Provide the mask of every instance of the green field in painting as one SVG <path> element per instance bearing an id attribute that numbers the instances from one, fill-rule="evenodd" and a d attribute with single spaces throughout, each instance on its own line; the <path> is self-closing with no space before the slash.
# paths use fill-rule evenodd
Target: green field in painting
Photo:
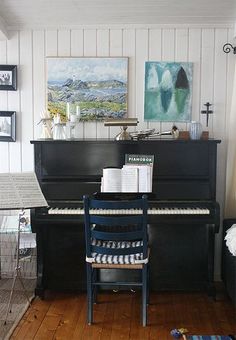
<path id="1" fill-rule="evenodd" d="M 122 118 L 127 111 L 127 107 L 126 103 L 102 102 L 75 102 L 70 104 L 70 114 L 76 114 L 76 106 L 80 105 L 80 112 L 81 110 L 80 118 L 82 121 L 86 121 L 103 120 L 107 118 Z M 56 102 L 48 101 L 48 110 L 52 118 L 56 114 L 60 114 L 62 122 L 64 122 L 67 120 L 66 115 L 66 103 L 62 102 Z"/>

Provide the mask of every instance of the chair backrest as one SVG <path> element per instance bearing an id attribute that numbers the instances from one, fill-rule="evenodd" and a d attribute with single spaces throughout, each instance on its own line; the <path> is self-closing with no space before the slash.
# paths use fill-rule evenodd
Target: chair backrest
<path id="1" fill-rule="evenodd" d="M 118 255 L 143 254 L 143 259 L 147 258 L 148 247 L 147 222 L 147 209 L 148 205 L 147 198 L 144 194 L 142 198 L 130 200 L 116 200 L 116 201 L 96 199 L 84 196 L 84 209 L 86 245 L 86 254 L 87 258 L 91 258 L 93 253 L 112 255 Z M 106 216 L 106 210 L 110 211 Z"/>

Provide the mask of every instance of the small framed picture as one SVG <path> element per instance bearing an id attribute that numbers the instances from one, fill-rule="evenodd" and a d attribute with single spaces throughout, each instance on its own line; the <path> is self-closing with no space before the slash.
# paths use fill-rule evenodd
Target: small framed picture
<path id="1" fill-rule="evenodd" d="M 0 143 L 1 141 L 10 142 L 15 142 L 16 138 L 16 112 L 14 111 L 0 111 Z"/>
<path id="2" fill-rule="evenodd" d="M 15 65 L 0 65 L 0 90 L 9 91 L 16 91 L 17 89 L 17 66 Z"/>

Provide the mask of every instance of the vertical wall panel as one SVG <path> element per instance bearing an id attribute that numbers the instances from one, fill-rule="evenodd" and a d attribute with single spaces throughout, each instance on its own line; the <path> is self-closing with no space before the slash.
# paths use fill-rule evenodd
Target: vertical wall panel
<path id="1" fill-rule="evenodd" d="M 57 56 L 58 54 L 58 34 L 57 30 L 47 30 L 46 33 L 46 56 L 50 57 Z"/>
<path id="2" fill-rule="evenodd" d="M 33 146 L 29 143 L 33 138 L 33 124 L 34 126 L 33 117 L 33 96 L 32 65 L 32 31 L 20 31 L 20 73 L 19 71 L 20 82 L 19 87 L 20 85 L 21 110 L 22 124 L 21 123 L 22 153 L 22 171 L 29 171 L 33 169 Z"/>
<path id="3" fill-rule="evenodd" d="M 72 30 L 71 33 L 71 47 L 70 45 L 71 55 L 73 57 L 83 57 L 84 51 L 84 33 L 83 29 L 79 29 L 81 30 Z M 80 122 L 79 127 L 79 138 L 83 138 L 84 136 L 84 123 Z"/>
<path id="4" fill-rule="evenodd" d="M 226 101 L 227 81 L 227 65 L 225 53 L 222 53 L 222 47 L 227 39 L 227 29 L 217 29 L 215 32 L 215 40 L 214 75 L 214 94 L 213 92 L 214 114 L 213 126 L 214 132 L 214 137 L 222 139 L 224 135 L 225 127 L 226 109 L 225 105 Z M 221 84 L 221 86 L 218 85 Z"/>
<path id="5" fill-rule="evenodd" d="M 178 62 L 187 62 L 188 60 L 188 30 L 186 29 L 176 29 L 175 36 L 175 41 L 176 39 L 175 46 L 175 61 Z M 187 128 L 187 124 L 182 122 L 175 122 L 176 126 L 181 130 L 186 130 Z"/>
<path id="6" fill-rule="evenodd" d="M 87 29 L 85 30 L 84 31 L 84 56 L 92 57 L 97 55 L 96 42 L 97 44 L 96 30 L 94 29 Z M 90 122 L 84 124 L 84 137 L 87 138 L 96 138 L 97 134 L 97 126 L 96 122 Z"/>
<path id="7" fill-rule="evenodd" d="M 111 29 L 110 32 L 110 49 L 109 53 L 111 57 L 119 57 L 123 55 L 123 42 L 122 29 Z M 110 138 L 113 139 L 120 131 L 120 127 L 110 127 Z"/>
<path id="8" fill-rule="evenodd" d="M 189 30 L 189 61 L 194 63 L 193 64 L 193 85 L 192 106 L 192 120 L 195 121 L 199 121 L 200 119 L 200 95 L 201 73 L 201 29 L 198 28 L 194 28 Z"/>
<path id="9" fill-rule="evenodd" d="M 9 157 L 9 143 L 7 142 L 1 142 L 0 140 L 0 172 L 7 172 L 10 170 Z M 8 92 L 6 91 L 0 91 L 0 111 L 7 111 L 8 109 Z M 7 45 L 6 41 L 0 41 L 0 63 L 2 64 L 6 64 L 7 60 Z"/>
<path id="10" fill-rule="evenodd" d="M 151 61 L 161 61 L 162 59 L 162 30 L 160 29 L 150 29 L 149 32 L 149 53 L 148 60 Z M 155 128 L 158 133 L 160 130 L 160 122 L 149 122 L 148 125 L 149 128 Z"/>
<path id="11" fill-rule="evenodd" d="M 136 75 L 135 74 L 135 30 L 133 29 L 124 29 L 123 32 L 123 56 L 125 57 L 129 57 L 128 64 L 128 117 L 133 118 L 135 118 L 137 114 L 136 109 L 136 104 L 135 106 L 136 101 L 135 84 Z M 135 127 L 131 129 L 135 130 Z"/>
<path id="12" fill-rule="evenodd" d="M 62 57 L 65 56 L 65 57 L 70 56 L 71 52 L 70 45 L 70 30 L 59 30 L 58 33 L 58 56 Z"/>
<path id="13" fill-rule="evenodd" d="M 175 29 L 163 29 L 162 44 L 162 60 L 165 61 L 170 61 L 170 62 L 175 60 Z M 164 122 L 162 123 L 161 124 L 161 131 L 170 131 L 173 125 L 173 123 L 171 122 Z"/>
<path id="14" fill-rule="evenodd" d="M 226 97 L 226 117 L 230 115 L 231 106 L 232 98 L 233 83 L 234 79 L 235 67 L 235 56 L 233 53 L 225 54 L 224 52 L 224 55 L 227 61 L 227 72 L 226 70 L 227 75 L 226 92 L 227 92 Z M 229 29 L 228 32 L 227 37 L 227 41 L 232 41 L 232 40 L 235 35 L 234 29 Z M 227 119 L 226 119 L 225 130 L 224 136 L 227 141 L 228 131 L 228 123 Z"/>
<path id="15" fill-rule="evenodd" d="M 84 45 L 83 30 L 81 29 L 79 30 L 71 30 L 71 44 L 70 48 L 71 52 L 71 56 L 76 57 L 83 56 L 83 43 Z"/>
<path id="16" fill-rule="evenodd" d="M 214 40 L 215 42 L 214 33 L 214 29 L 202 29 L 202 41 L 201 64 L 201 87 L 200 106 L 200 110 L 207 108 L 203 105 L 207 102 L 213 103 L 214 79 Z M 211 115 L 209 118 L 209 132 L 211 137 L 213 137 L 213 118 Z M 203 126 L 206 126 L 206 116 L 201 114 L 200 116 L 200 120 Z"/>
<path id="17" fill-rule="evenodd" d="M 110 34 L 109 29 L 100 29 L 98 30 L 97 31 L 97 56 L 100 57 L 108 57 L 109 55 L 109 40 Z M 97 133 L 96 137 L 99 139 L 100 138 L 109 138 L 109 134 L 110 128 L 108 127 L 104 127 L 104 123 L 102 122 L 97 122 Z"/>
<path id="18" fill-rule="evenodd" d="M 38 31 L 34 31 L 33 34 L 33 110 L 34 132 L 34 139 L 40 138 L 41 133 L 42 129 L 42 123 L 38 124 L 41 118 L 42 113 L 46 111 L 46 78 L 45 55 L 45 34 L 43 30 Z"/>
<path id="19" fill-rule="evenodd" d="M 22 166 L 21 143 L 21 116 L 20 109 L 19 84 L 17 91 L 8 91 L 8 111 L 16 111 L 16 142 L 9 143 L 9 160 L 10 172 L 17 172 L 21 171 Z M 11 39 L 7 41 L 7 64 L 18 65 L 19 63 L 19 36 L 18 32 L 12 32 Z M 19 73 L 19 68 L 18 71 Z"/>
<path id="20" fill-rule="evenodd" d="M 109 56 L 109 41 L 110 35 L 109 29 L 98 29 L 97 32 L 97 56 L 102 57 L 102 56 L 107 57 Z"/>
<path id="21" fill-rule="evenodd" d="M 138 128 L 138 130 L 142 130 L 147 128 L 147 124 L 144 120 L 144 71 L 145 63 L 148 59 L 148 36 L 149 32 L 148 29 L 137 29 L 136 34 L 136 107 L 137 117 L 139 121 Z"/>

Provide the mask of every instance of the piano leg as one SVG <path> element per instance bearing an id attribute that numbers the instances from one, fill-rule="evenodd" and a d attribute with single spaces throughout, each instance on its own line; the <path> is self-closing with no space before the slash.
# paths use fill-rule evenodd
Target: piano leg
<path id="1" fill-rule="evenodd" d="M 215 225 L 213 224 L 208 224 L 206 225 L 207 229 L 207 270 L 208 268 L 207 275 L 208 275 L 207 280 L 207 289 L 208 295 L 214 298 L 215 298 L 216 294 L 216 292 L 214 282 L 214 261 L 215 241 Z"/>
<path id="2" fill-rule="evenodd" d="M 35 291 L 35 295 L 41 297 L 39 298 L 44 299 L 44 295 L 45 289 L 43 280 L 44 276 L 44 260 L 43 243 L 43 239 L 44 233 L 40 230 L 38 230 L 37 233 L 37 279 Z"/>

